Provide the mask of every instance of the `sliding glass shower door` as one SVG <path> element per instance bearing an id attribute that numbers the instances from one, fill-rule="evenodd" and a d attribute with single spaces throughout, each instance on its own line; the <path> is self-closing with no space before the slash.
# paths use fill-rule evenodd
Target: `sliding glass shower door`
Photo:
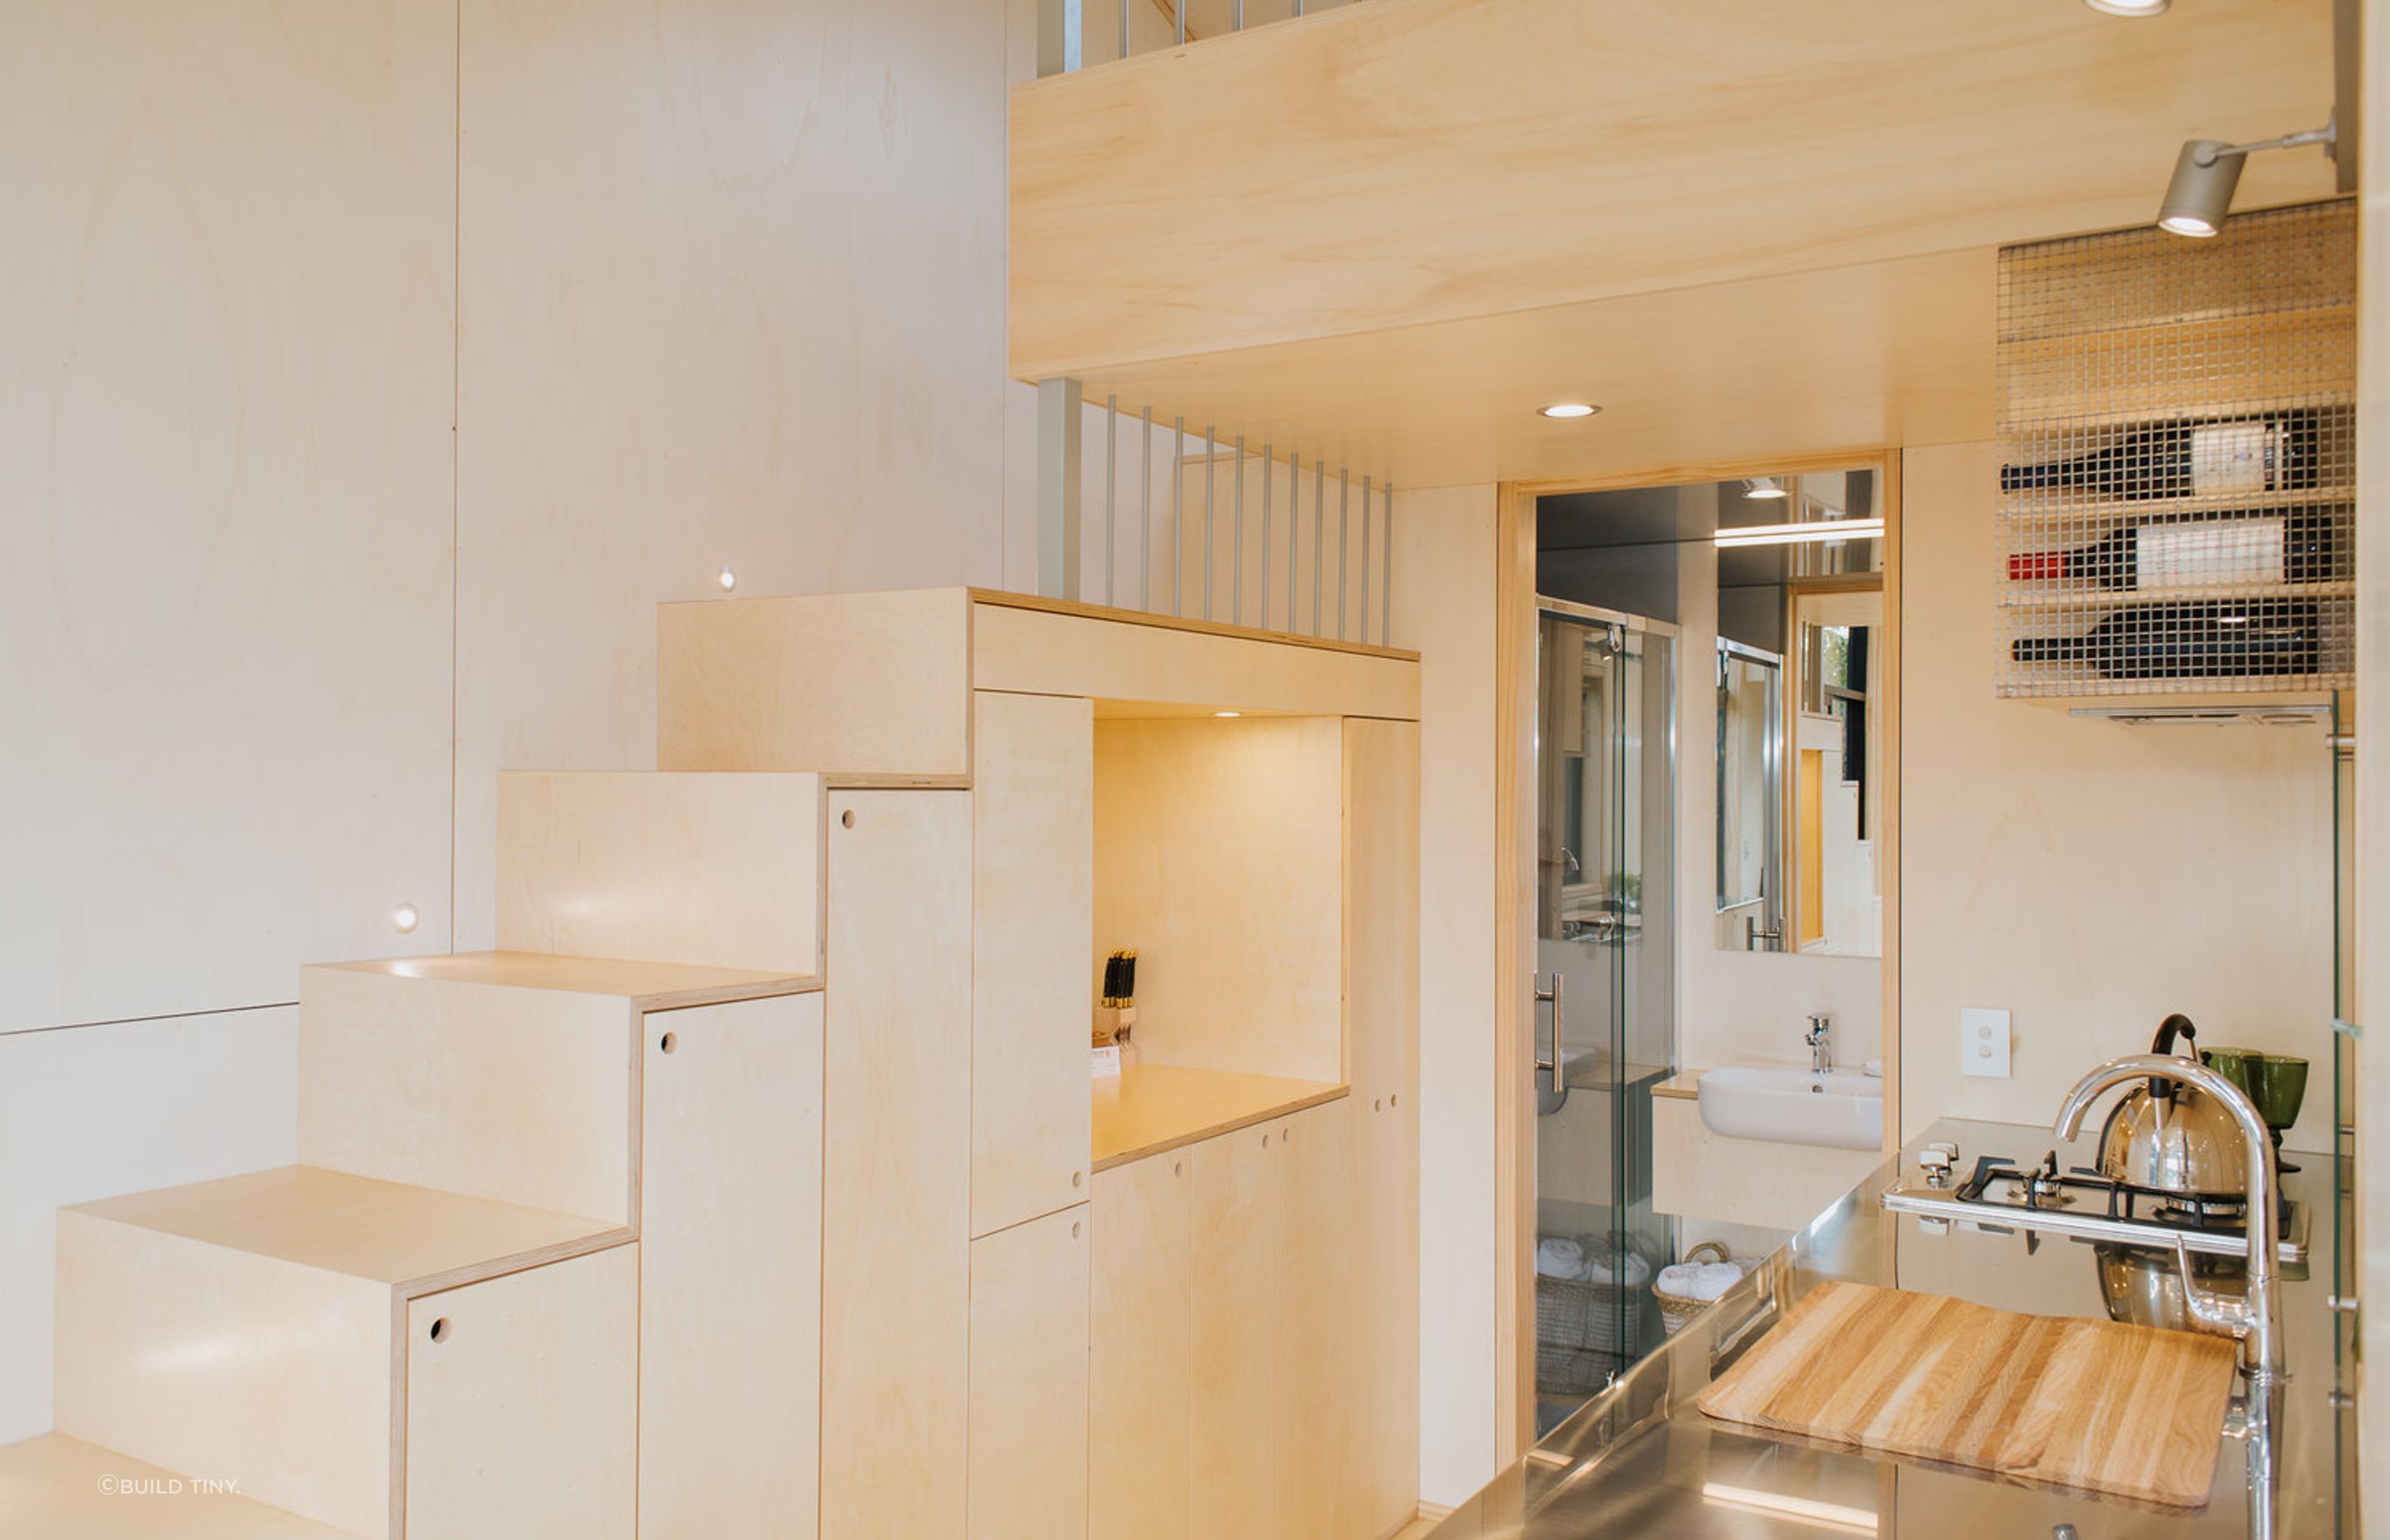
<path id="1" fill-rule="evenodd" d="M 1663 622 L 1546 599 L 1539 614 L 1536 884 L 1536 1368 L 1539 1425 L 1548 1428 L 1660 1341 L 1652 1277 L 1673 1255 L 1671 1224 L 1651 1209 L 1651 1088 L 1672 1071 L 1675 1050 L 1674 630 Z"/>

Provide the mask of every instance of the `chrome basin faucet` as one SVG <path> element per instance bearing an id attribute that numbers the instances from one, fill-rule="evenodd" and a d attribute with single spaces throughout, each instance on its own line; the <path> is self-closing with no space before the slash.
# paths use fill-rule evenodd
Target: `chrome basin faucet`
<path id="1" fill-rule="evenodd" d="M 2226 1077 L 2204 1064 L 2182 1057 L 2143 1054 L 2112 1059 L 2088 1072 L 2067 1095 L 2053 1126 L 2060 1139 L 2075 1137 L 2092 1101 L 2114 1085 L 2155 1076 L 2189 1084 L 2226 1107 L 2241 1128 L 2246 1149 L 2246 1216 L 2247 1253 L 2244 1297 L 2215 1294 L 2197 1283 L 2187 1241 L 2178 1235 L 2175 1243 L 2186 1303 L 2194 1324 L 2209 1331 L 2238 1338 L 2253 1390 L 2260 1392 L 2280 1382 L 2285 1370 L 2277 1292 L 2280 1218 L 2277 1161 L 2268 1129 L 2249 1098 Z"/>
<path id="2" fill-rule="evenodd" d="M 1832 1069 L 1831 1039 L 1831 1022 L 1830 1014 L 1819 1012 L 1807 1017 L 1808 1028 L 1802 1040 L 1811 1048 L 1813 1057 L 1813 1072 L 1822 1074 Z"/>

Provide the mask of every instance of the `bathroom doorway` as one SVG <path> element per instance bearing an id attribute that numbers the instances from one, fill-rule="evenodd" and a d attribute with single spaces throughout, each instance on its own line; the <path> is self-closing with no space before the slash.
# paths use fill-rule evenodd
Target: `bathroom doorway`
<path id="1" fill-rule="evenodd" d="M 1765 1254 L 1782 1225 L 1682 1156 L 1681 1112 L 1700 1071 L 1740 1062 L 1809 1062 L 1804 1027 L 1826 1016 L 1838 1061 L 1896 1083 L 1898 456 L 1679 469 L 1646 481 L 1505 489 L 1497 677 L 1513 728 L 1498 738 L 1507 879 L 1499 892 L 1502 1100 L 1497 1114 L 1504 1403 L 1515 1452 L 1546 1434 L 1665 1340 L 1661 1272 L 1709 1245 L 1736 1258 Z M 1887 1091 L 1887 1128 L 1897 1128 L 1897 1094 Z"/>

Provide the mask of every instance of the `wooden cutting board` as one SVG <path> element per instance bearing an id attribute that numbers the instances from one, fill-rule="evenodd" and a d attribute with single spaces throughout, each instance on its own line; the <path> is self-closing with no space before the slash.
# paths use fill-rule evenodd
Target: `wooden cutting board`
<path id="1" fill-rule="evenodd" d="M 1699 1407 L 1714 1418 L 2185 1508 L 2206 1503 L 2237 1358 L 2237 1346 L 2228 1338 L 2097 1321 L 2018 1315 L 1937 1295 L 1827 1281 L 1804 1298 L 1699 1399 Z"/>

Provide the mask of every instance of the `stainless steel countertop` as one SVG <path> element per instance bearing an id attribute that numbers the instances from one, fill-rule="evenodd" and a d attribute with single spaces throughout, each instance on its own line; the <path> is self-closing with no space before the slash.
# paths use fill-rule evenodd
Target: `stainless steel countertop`
<path id="1" fill-rule="evenodd" d="M 2170 1508 L 1709 1419 L 1692 1405 L 1704 1387 L 1818 1282 L 1842 1279 L 1963 1298 L 1992 1307 L 2040 1315 L 2106 1319 L 2091 1246 L 2060 1237 L 1994 1233 L 1956 1225 L 1935 1235 L 1913 1216 L 1885 1213 L 1880 1198 L 1926 1141 L 1957 1141 L 1963 1169 L 1981 1154 L 2003 1155 L 2029 1167 L 2055 1144 L 2049 1128 L 1945 1119 L 1767 1259 L 1756 1271 L 1433 1531 L 1433 1540 L 1553 1540 L 1582 1536 L 1718 1536 L 1732 1540 L 1816 1540 L 1832 1534 L 1921 1540 L 2039 1540 L 2070 1524 L 2080 1540 L 2218 1540 L 2253 1534 L 2245 1434 L 2231 1431 L 2220 1439 L 2215 1483 L 2204 1508 Z M 2272 1421 L 2281 1476 L 2277 1534 L 2301 1540 L 2336 1534 L 2335 1444 L 2345 1416 L 2335 1405 L 2330 1274 L 2332 1187 L 2326 1156 L 2300 1156 L 2283 1188 L 2313 1212 L 2318 1249 L 2306 1278 L 2286 1278 L 2280 1296 L 2290 1377 Z M 2088 1138 L 2060 1149 L 2062 1165 L 2093 1163 Z"/>

